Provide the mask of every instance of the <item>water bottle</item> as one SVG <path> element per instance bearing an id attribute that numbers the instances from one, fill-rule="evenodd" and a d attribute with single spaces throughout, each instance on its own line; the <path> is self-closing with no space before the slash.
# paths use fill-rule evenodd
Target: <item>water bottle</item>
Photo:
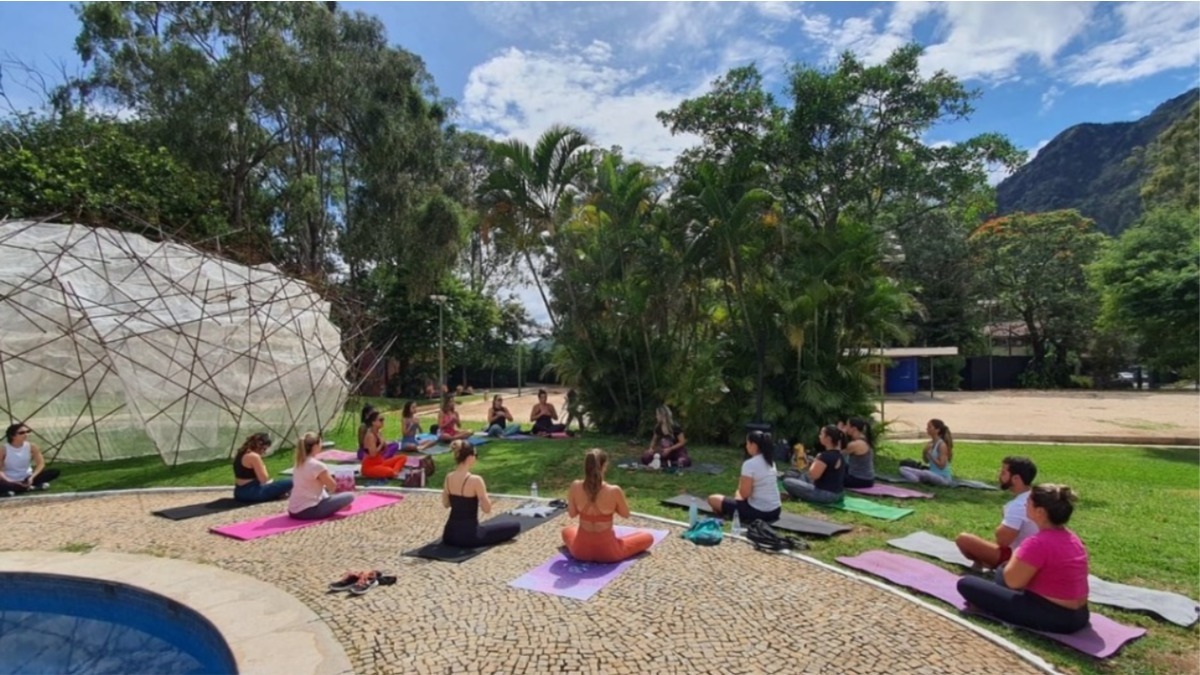
<path id="1" fill-rule="evenodd" d="M 652 461 L 649 465 L 651 469 L 656 470 L 660 469 L 661 465 L 661 454 L 655 453 L 653 457 Z"/>
<path id="2" fill-rule="evenodd" d="M 731 535 L 742 535 L 742 529 L 738 512 L 735 510 L 732 520 L 731 527 Z"/>
<path id="3" fill-rule="evenodd" d="M 697 503 L 695 499 L 693 499 L 689 506 L 688 517 L 689 526 L 693 526 L 697 523 L 698 519 L 698 507 Z"/>
<path id="4" fill-rule="evenodd" d="M 531 485 L 530 491 L 532 498 L 539 498 L 538 489 L 538 485 L 535 480 Z"/>

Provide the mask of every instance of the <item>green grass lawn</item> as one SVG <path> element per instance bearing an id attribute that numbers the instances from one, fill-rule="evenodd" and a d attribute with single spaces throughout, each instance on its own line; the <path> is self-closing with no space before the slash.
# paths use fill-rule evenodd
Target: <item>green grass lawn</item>
<path id="1" fill-rule="evenodd" d="M 1093 574 L 1110 580 L 1175 591 L 1196 599 L 1200 592 L 1200 454 L 1196 450 L 1125 447 L 1052 446 L 960 442 L 956 445 L 955 470 L 962 477 L 993 481 L 1001 458 L 1014 453 L 1033 457 L 1039 468 L 1038 481 L 1067 483 L 1080 492 L 1081 500 L 1071 525 L 1088 546 Z M 786 501 L 785 509 L 851 524 L 855 531 L 827 540 L 813 540 L 809 554 L 824 561 L 873 549 L 887 549 L 886 540 L 921 529 L 950 538 L 965 530 L 987 535 L 997 525 L 1006 493 L 925 487 L 938 497 L 919 503 L 882 500 L 895 505 L 916 508 L 914 514 L 893 523 Z M 631 446 L 619 438 L 592 435 L 567 441 L 492 442 L 482 447 L 476 471 L 485 477 L 492 493 L 527 494 L 532 481 L 537 481 L 542 497 L 563 495 L 572 480 L 581 476 L 583 451 L 594 446 L 606 449 L 612 463 L 639 455 L 644 445 Z M 1021 631 L 1015 631 L 987 621 L 979 623 L 1039 653 L 1063 670 L 1093 673 L 1171 673 L 1196 671 L 1199 629 L 1183 629 L 1145 616 L 1104 607 L 1101 612 L 1116 620 L 1149 628 L 1147 636 L 1131 644 L 1116 658 L 1099 663 Z M 66 465 L 54 491 L 231 484 L 229 460 L 169 467 L 154 458 Z M 702 495 L 717 492 L 728 494 L 735 488 L 741 458 L 739 448 L 692 447 L 693 460 L 723 464 L 726 470 L 718 476 L 662 474 L 611 469 L 608 478 L 624 487 L 633 511 L 682 520 L 686 512 L 659 504 L 659 499 L 684 491 Z M 889 444 L 881 448 L 878 470 L 895 473 L 898 458 L 919 456 L 919 445 Z M 332 438 L 340 449 L 355 447 L 356 413 Z M 281 452 L 267 459 L 273 475 L 291 464 L 291 452 Z M 400 422 L 394 414 L 386 419 L 385 437 L 397 436 Z M 451 464 L 448 455 L 439 456 L 435 486 Z"/>

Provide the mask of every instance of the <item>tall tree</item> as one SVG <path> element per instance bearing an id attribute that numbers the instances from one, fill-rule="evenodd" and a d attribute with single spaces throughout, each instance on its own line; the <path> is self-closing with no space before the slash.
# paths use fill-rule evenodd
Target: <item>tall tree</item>
<path id="1" fill-rule="evenodd" d="M 1200 103 L 1193 105 L 1188 114 L 1176 122 L 1159 136 L 1148 150 L 1148 166 L 1149 174 L 1141 190 L 1142 199 L 1150 206 L 1166 204 L 1174 204 L 1186 210 L 1194 210 L 1200 207 L 1200 117 Z"/>

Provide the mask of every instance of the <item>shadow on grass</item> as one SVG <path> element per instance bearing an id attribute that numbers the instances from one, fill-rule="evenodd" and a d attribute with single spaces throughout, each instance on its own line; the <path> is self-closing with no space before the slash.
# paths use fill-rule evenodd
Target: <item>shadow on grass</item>
<path id="1" fill-rule="evenodd" d="M 1145 448 L 1140 448 L 1141 453 L 1145 456 L 1151 459 L 1162 460 L 1200 466 L 1200 449 L 1194 448 L 1156 448 L 1147 447 Z"/>

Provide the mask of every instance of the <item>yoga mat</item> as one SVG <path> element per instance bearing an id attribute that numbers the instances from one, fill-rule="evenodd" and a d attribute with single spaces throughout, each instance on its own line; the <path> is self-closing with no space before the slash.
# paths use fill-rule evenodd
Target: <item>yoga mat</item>
<path id="1" fill-rule="evenodd" d="M 844 496 L 841 503 L 822 504 L 818 506 L 826 506 L 844 511 L 858 513 L 883 520 L 894 521 L 913 513 L 914 509 L 895 507 L 852 496 Z"/>
<path id="2" fill-rule="evenodd" d="M 851 531 L 852 527 L 835 522 L 808 518 L 784 511 L 777 521 L 770 523 L 773 527 L 796 533 L 826 537 Z M 711 514 L 713 512 L 705 499 L 686 494 L 682 494 L 662 501 L 665 505 L 687 508 L 695 501 L 700 511 Z M 742 525 L 747 526 L 748 522 Z"/>
<path id="3" fill-rule="evenodd" d="M 854 557 L 838 557 L 837 561 L 846 566 L 875 575 L 896 584 L 937 598 L 961 611 L 966 611 L 966 602 L 957 589 L 958 576 L 931 563 L 884 551 L 869 551 Z M 1099 659 L 1109 658 L 1128 642 L 1145 634 L 1145 629 L 1121 624 L 1092 611 L 1089 626 L 1072 634 L 1052 633 L 1014 626 L 1043 636 Z M 977 615 L 999 621 L 995 617 L 982 613 Z"/>
<path id="4" fill-rule="evenodd" d="M 336 521 L 368 511 L 394 504 L 404 499 L 404 495 L 366 492 L 357 494 L 349 509 L 336 513 L 328 518 L 317 520 L 300 520 L 291 517 L 285 513 L 243 522 L 218 527 L 210 528 L 210 532 L 245 541 L 261 538 L 330 521 Z"/>
<path id="5" fill-rule="evenodd" d="M 586 601 L 592 597 L 632 565 L 645 554 L 639 555 L 618 563 L 594 563 L 575 560 L 563 552 L 559 552 L 543 564 L 509 583 L 511 587 L 518 588 Z M 668 535 L 668 530 L 648 530 L 654 537 L 655 546 Z M 638 528 L 614 526 L 616 536 L 623 536 L 636 532 Z"/>
<path id="6" fill-rule="evenodd" d="M 232 498 L 225 497 L 208 502 L 164 509 L 150 512 L 154 515 L 177 521 L 224 512 L 254 505 L 254 504 L 240 502 Z"/>
<path id="7" fill-rule="evenodd" d="M 680 469 L 666 467 L 656 470 L 665 473 L 696 473 L 708 475 L 719 475 L 723 470 L 723 466 L 718 464 L 704 463 L 695 463 L 688 467 Z M 628 460 L 618 464 L 616 467 L 627 470 L 634 470 L 657 471 L 642 463 L 638 460 Z"/>
<path id="8" fill-rule="evenodd" d="M 405 551 L 402 555 L 410 557 L 416 557 L 455 563 L 460 563 L 470 559 L 486 551 L 492 547 L 465 548 L 447 545 L 443 544 L 440 538 L 432 542 L 416 549 Z M 553 519 L 564 512 L 567 508 L 557 508 L 549 515 L 542 517 L 536 517 L 517 515 L 510 511 L 496 516 L 484 524 L 510 522 L 517 522 L 521 528 L 520 532 L 523 533 Z M 514 511 L 528 508 L 533 504 L 527 504 L 517 507 Z M 538 507 L 543 503 L 537 502 Z"/>
<path id="9" fill-rule="evenodd" d="M 846 490 L 861 494 L 873 496 L 889 497 L 899 499 L 929 499 L 935 496 L 931 493 L 923 492 L 893 485 L 883 485 L 877 484 L 868 488 L 846 488 Z"/>
<path id="10" fill-rule="evenodd" d="M 357 453 L 348 451 L 332 449 L 330 450 L 324 450 L 314 455 L 314 458 L 320 461 L 337 462 L 358 462 L 359 460 Z"/>
<path id="11" fill-rule="evenodd" d="M 1172 623 L 1186 627 L 1190 626 L 1200 619 L 1200 605 L 1181 594 L 1106 581 L 1093 575 L 1089 575 L 1089 602 L 1097 604 L 1150 613 Z M 889 541 L 889 545 L 912 552 L 929 556 L 953 564 L 969 568 L 971 561 L 961 554 L 953 541 L 921 531 Z"/>
<path id="12" fill-rule="evenodd" d="M 960 487 L 992 491 L 1000 491 L 999 487 L 995 485 L 974 480 L 966 479 L 955 479 L 951 487 Z M 883 481 L 891 483 L 912 483 L 900 475 L 877 473 L 875 477 L 877 481 Z"/>
<path id="13" fill-rule="evenodd" d="M 361 464 L 356 462 L 352 464 L 333 464 L 327 468 L 331 475 L 348 471 L 352 471 L 356 477 L 361 475 Z M 280 474 L 290 476 L 294 474 L 295 467 L 291 466 L 281 471 Z"/>

